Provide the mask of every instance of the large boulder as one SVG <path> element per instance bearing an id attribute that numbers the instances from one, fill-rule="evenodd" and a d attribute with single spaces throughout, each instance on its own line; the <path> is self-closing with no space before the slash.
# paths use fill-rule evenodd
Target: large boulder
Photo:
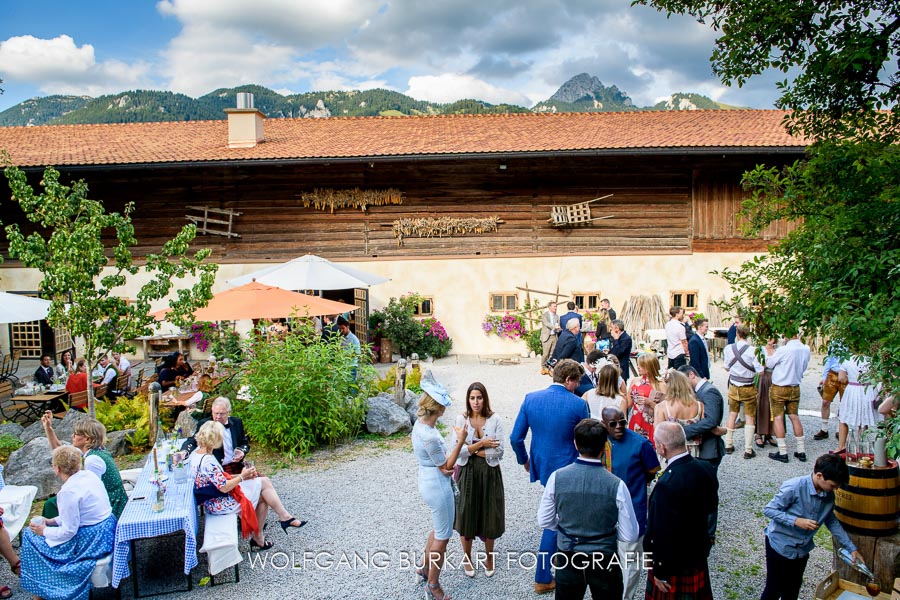
<path id="1" fill-rule="evenodd" d="M 185 410 L 180 413 L 175 423 L 174 427 L 176 431 L 181 430 L 181 437 L 185 438 L 192 437 L 195 433 L 197 428 L 198 422 L 192 415 L 190 410 Z"/>
<path id="2" fill-rule="evenodd" d="M 17 423 L 12 423 L 8 423 L 0 424 L 0 435 L 5 434 L 10 435 L 17 438 L 21 435 L 24 430 L 23 426 Z"/>
<path id="3" fill-rule="evenodd" d="M 74 410 L 69 410 L 63 419 L 53 419 L 53 427 L 58 439 L 62 442 L 70 443 L 76 422 L 88 418 L 87 414 Z M 23 430 L 19 437 L 23 442 L 27 443 L 38 437 L 45 437 L 42 422 L 38 420 L 27 427 Z"/>
<path id="4" fill-rule="evenodd" d="M 51 451 L 47 437 L 36 437 L 11 454 L 4 471 L 4 479 L 7 484 L 14 485 L 35 485 L 38 489 L 36 500 L 43 500 L 58 492 L 61 486 L 61 482 L 56 476 L 50 463 Z"/>
<path id="5" fill-rule="evenodd" d="M 106 450 L 114 457 L 124 455 L 129 453 L 131 449 L 131 445 L 127 438 L 129 436 L 133 435 L 135 431 L 134 429 L 129 429 L 127 430 L 122 430 L 109 433 L 107 435 Z"/>
<path id="6" fill-rule="evenodd" d="M 402 431 L 410 431 L 412 427 L 408 413 L 393 401 L 393 397 L 387 398 L 381 395 L 367 399 L 368 408 L 366 418 L 366 427 L 369 432 L 381 434 L 387 436 Z"/>

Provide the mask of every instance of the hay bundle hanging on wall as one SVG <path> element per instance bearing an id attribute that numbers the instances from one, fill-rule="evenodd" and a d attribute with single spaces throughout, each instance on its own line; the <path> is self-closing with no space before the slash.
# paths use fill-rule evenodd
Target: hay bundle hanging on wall
<path id="1" fill-rule="evenodd" d="M 332 189 L 317 189 L 310 192 L 304 192 L 300 194 L 300 199 L 305 207 L 313 207 L 320 210 L 329 209 L 332 214 L 336 208 L 359 208 L 364 212 L 368 206 L 395 205 L 402 205 L 402 191 L 392 188 L 381 190 L 362 190 L 358 188 L 338 190 Z"/>
<path id="2" fill-rule="evenodd" d="M 478 234 L 497 231 L 498 225 L 504 222 L 497 216 L 482 218 L 457 218 L 445 217 L 435 218 L 401 219 L 394 221 L 393 226 L 394 235 L 398 238 L 398 245 L 402 245 L 404 237 L 451 237 L 455 235 Z"/>

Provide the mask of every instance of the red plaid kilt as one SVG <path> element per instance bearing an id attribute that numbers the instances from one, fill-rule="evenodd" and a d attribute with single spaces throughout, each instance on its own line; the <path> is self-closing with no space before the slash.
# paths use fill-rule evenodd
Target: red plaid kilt
<path id="1" fill-rule="evenodd" d="M 667 593 L 661 591 L 654 585 L 652 567 L 647 572 L 647 584 L 645 600 L 713 600 L 708 567 L 704 567 L 690 570 L 669 577 L 667 581 L 671 586 L 671 590 Z"/>

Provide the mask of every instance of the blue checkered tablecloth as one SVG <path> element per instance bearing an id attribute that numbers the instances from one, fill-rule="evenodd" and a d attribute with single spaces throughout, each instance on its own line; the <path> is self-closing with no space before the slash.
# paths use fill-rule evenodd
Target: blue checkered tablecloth
<path id="1" fill-rule="evenodd" d="M 184 482 L 176 484 L 174 480 L 174 472 L 164 472 L 168 477 L 166 494 L 165 511 L 158 513 L 152 512 L 152 504 L 156 496 L 156 486 L 151 481 L 153 474 L 152 451 L 132 492 L 132 498 L 146 498 L 142 500 L 129 500 L 117 524 L 113 557 L 113 576 L 112 585 L 117 588 L 121 580 L 130 575 L 129 559 L 130 553 L 130 542 L 136 539 L 157 537 L 180 531 L 185 532 L 185 547 L 184 570 L 186 576 L 198 564 L 196 539 L 198 526 L 197 509 L 193 494 L 193 483 L 188 476 Z M 181 440 L 175 445 L 180 448 Z"/>

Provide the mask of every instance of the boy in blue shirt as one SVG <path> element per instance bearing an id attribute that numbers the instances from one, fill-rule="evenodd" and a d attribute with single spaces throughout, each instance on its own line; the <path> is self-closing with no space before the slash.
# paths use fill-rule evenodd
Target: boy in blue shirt
<path id="1" fill-rule="evenodd" d="M 825 454 L 817 459 L 811 476 L 802 476 L 785 481 L 778 492 L 762 512 L 771 520 L 765 530 L 766 542 L 766 584 L 760 600 L 797 600 L 809 554 L 814 546 L 814 535 L 823 523 L 843 547 L 850 551 L 855 560 L 862 563 L 863 558 L 834 515 L 834 490 L 849 481 L 849 471 L 841 456 Z"/>

